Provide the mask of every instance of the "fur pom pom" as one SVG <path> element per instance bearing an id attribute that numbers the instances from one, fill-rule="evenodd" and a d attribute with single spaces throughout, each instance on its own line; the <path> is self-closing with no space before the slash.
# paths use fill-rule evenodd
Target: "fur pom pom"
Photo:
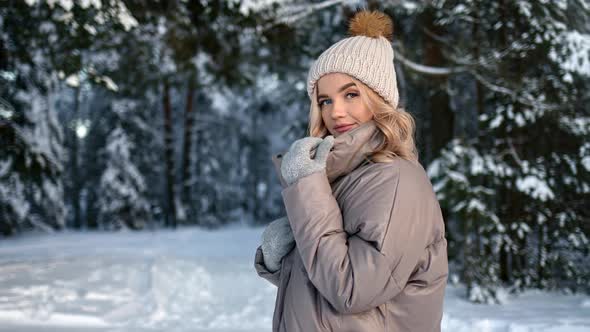
<path id="1" fill-rule="evenodd" d="M 372 11 L 364 10 L 355 14 L 353 18 L 350 20 L 349 27 L 349 33 L 353 36 L 363 35 L 364 36 L 375 38 L 382 36 L 391 41 L 393 37 L 393 23 L 391 17 L 380 11 Z"/>

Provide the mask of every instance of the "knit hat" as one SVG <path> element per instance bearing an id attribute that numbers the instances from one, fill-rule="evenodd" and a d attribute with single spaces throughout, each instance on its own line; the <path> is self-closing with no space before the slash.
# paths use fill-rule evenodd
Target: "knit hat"
<path id="1" fill-rule="evenodd" d="M 383 12 L 363 10 L 355 14 L 349 24 L 349 37 L 339 41 L 323 52 L 310 68 L 308 75 L 307 91 L 311 100 L 317 82 L 323 75 L 335 72 L 344 73 L 354 77 L 370 87 L 395 108 L 397 108 L 399 99 L 394 62 L 394 54 L 391 42 L 393 31 L 393 24 L 391 18 Z"/>

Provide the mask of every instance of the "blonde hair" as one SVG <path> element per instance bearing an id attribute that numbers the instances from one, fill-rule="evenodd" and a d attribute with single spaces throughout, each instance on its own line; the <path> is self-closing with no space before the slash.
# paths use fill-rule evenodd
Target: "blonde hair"
<path id="1" fill-rule="evenodd" d="M 382 138 L 381 143 L 369 157 L 372 162 L 381 163 L 392 162 L 396 156 L 414 162 L 418 162 L 418 152 L 415 145 L 415 121 L 412 115 L 401 106 L 396 109 L 373 90 L 360 81 L 351 76 L 352 81 L 356 84 L 360 91 L 360 96 L 363 103 L 373 114 L 373 119 Z M 323 122 L 320 109 L 317 100 L 317 82 L 316 84 L 311 101 L 308 132 L 309 136 L 318 137 L 326 137 L 329 133 Z"/>

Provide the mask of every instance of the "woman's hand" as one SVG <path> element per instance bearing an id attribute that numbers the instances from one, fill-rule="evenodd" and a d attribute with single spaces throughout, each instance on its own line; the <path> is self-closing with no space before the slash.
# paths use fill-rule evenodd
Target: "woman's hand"
<path id="1" fill-rule="evenodd" d="M 281 166 L 281 174 L 285 181 L 290 185 L 299 179 L 313 173 L 325 170 L 327 157 L 334 143 L 334 137 L 330 135 L 323 139 L 318 137 L 306 137 L 298 140 L 293 143 L 283 158 Z M 314 159 L 311 158 L 312 150 L 317 147 Z"/>
<path id="2" fill-rule="evenodd" d="M 267 226 L 262 235 L 262 243 L 261 247 L 263 255 L 263 260 L 266 267 L 270 272 L 274 272 L 280 269 L 282 258 L 291 251 L 291 249 L 295 246 L 295 242 L 291 228 L 287 217 L 282 217 L 272 222 Z"/>

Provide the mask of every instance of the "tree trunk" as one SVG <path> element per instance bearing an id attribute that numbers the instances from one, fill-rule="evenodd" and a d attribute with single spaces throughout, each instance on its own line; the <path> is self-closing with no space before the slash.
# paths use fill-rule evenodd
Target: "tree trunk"
<path id="1" fill-rule="evenodd" d="M 167 79 L 164 83 L 163 99 L 164 121 L 164 131 L 165 129 L 164 138 L 165 142 L 166 184 L 167 203 L 166 226 L 172 227 L 176 227 L 176 208 L 175 204 L 174 179 L 174 163 L 172 123 L 172 112 L 169 93 L 170 87 Z"/>
<path id="2" fill-rule="evenodd" d="M 482 115 L 485 111 L 483 93 L 483 87 L 481 83 L 477 80 L 475 80 L 476 88 L 476 100 L 477 112 L 478 116 Z M 471 41 L 478 41 L 479 29 L 479 24 L 476 20 L 472 27 L 472 34 Z M 476 61 L 480 56 L 480 50 L 478 42 L 474 42 L 474 54 Z M 478 119 L 475 120 L 478 121 Z"/>
<path id="3" fill-rule="evenodd" d="M 449 103 L 449 97 L 446 88 L 448 78 L 444 76 L 442 77 L 434 77 L 428 78 L 429 88 L 427 108 L 430 114 L 430 132 L 431 138 L 426 163 L 435 158 L 439 152 L 453 137 L 454 114 L 450 108 Z M 440 67 L 446 66 L 440 45 L 432 36 L 425 32 L 423 33 L 424 47 L 424 64 L 429 66 Z M 441 35 L 445 33 L 442 28 L 434 24 L 434 14 L 433 9 L 427 9 L 423 16 L 423 25 L 425 29 L 437 35 Z"/>
<path id="4" fill-rule="evenodd" d="M 192 142 L 192 133 L 194 125 L 193 104 L 195 85 L 194 77 L 190 76 L 188 84 L 188 88 L 186 98 L 185 115 L 184 119 L 185 123 L 184 128 L 183 153 L 182 169 L 181 170 L 182 177 L 181 181 L 183 188 L 182 193 L 183 197 L 182 198 L 185 206 L 189 206 L 191 199 L 191 174 L 190 169 Z"/>
<path id="5" fill-rule="evenodd" d="M 73 226 L 76 230 L 81 228 L 80 203 L 80 197 L 79 162 L 79 142 L 77 134 L 77 127 L 79 123 L 80 93 L 80 86 L 78 86 L 75 91 L 74 111 L 73 122 L 73 128 L 71 128 L 72 150 L 70 161 L 71 161 L 72 173 L 72 206 L 74 215 L 73 218 Z"/>
<path id="6" fill-rule="evenodd" d="M 545 249 L 544 225 L 538 225 L 538 236 L 537 269 L 537 286 L 539 289 L 543 289 L 543 285 L 544 263 L 543 252 Z"/>

